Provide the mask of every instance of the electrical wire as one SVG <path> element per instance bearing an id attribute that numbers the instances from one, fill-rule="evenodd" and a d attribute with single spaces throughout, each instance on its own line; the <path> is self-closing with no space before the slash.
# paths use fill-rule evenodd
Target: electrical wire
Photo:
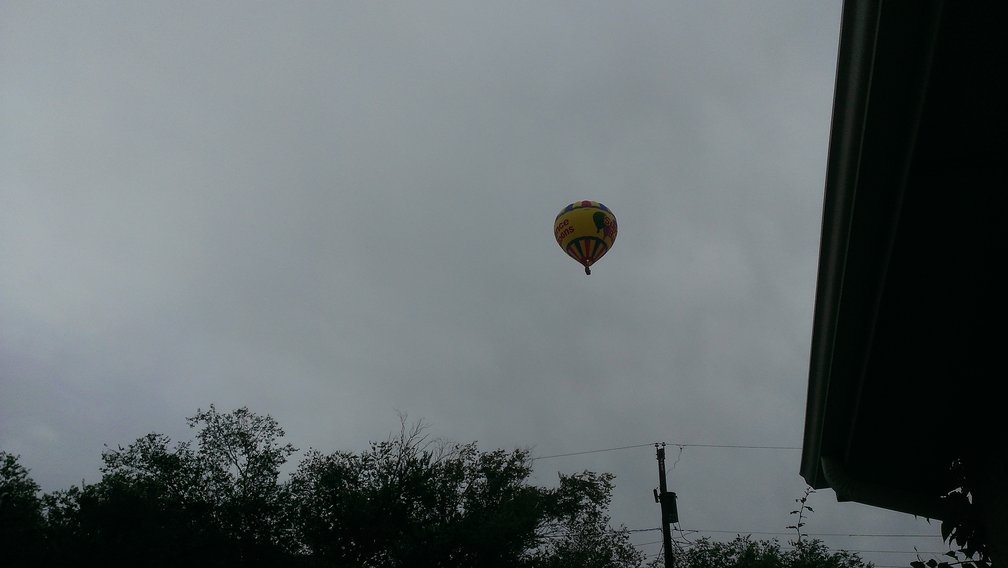
<path id="1" fill-rule="evenodd" d="M 642 444 L 608 448 L 575 452 L 557 454 L 533 457 L 532 460 L 538 460 L 555 458 L 587 454 L 613 451 L 653 446 L 653 443 L 648 443 L 646 444 Z"/>
<path id="2" fill-rule="evenodd" d="M 823 536 L 858 537 L 880 537 L 903 538 L 939 538 L 938 534 L 885 534 L 855 533 L 808 533 L 802 532 L 804 536 L 818 537 Z M 745 531 L 714 530 L 712 529 L 683 529 L 684 532 L 707 533 L 741 534 L 762 535 L 793 535 L 794 531 L 788 532 Z M 640 529 L 640 531 L 649 530 L 661 530 L 660 527 L 650 529 Z"/>
<path id="3" fill-rule="evenodd" d="M 872 550 L 864 549 L 842 548 L 837 548 L 836 552 L 870 553 L 893 554 L 907 554 L 930 555 L 940 556 L 946 554 L 945 552 L 922 551 L 912 550 L 914 551 L 894 550 Z M 632 543 L 632 546 L 637 547 L 642 547 L 651 545 L 660 544 L 664 541 L 654 541 L 639 543 Z M 793 549 L 793 547 L 784 547 L 785 550 Z"/>
<path id="4" fill-rule="evenodd" d="M 801 447 L 791 446 L 761 445 L 739 445 L 717 444 L 669 443 L 666 444 L 670 446 L 677 446 L 681 448 L 693 447 L 696 448 L 718 448 L 741 449 L 784 450 L 801 450 Z M 564 453 L 533 457 L 532 460 L 539 460 L 581 455 L 622 450 L 649 447 L 653 447 L 655 443 L 648 443 L 607 448 Z"/>
<path id="5" fill-rule="evenodd" d="M 801 532 L 804 537 L 843 537 L 866 538 L 941 538 L 936 534 L 882 533 L 813 533 Z M 784 532 L 737 530 L 724 530 L 683 528 L 676 531 L 686 534 L 712 533 L 723 534 L 781 536 L 795 535 L 794 531 Z M 639 533 L 661 531 L 661 527 L 650 527 L 648 528 L 634 528 L 610 529 L 609 533 Z"/>
<path id="6" fill-rule="evenodd" d="M 714 448 L 795 451 L 803 449 L 796 446 L 767 445 L 716 444 L 666 443 L 665 445 L 676 446 L 680 447 L 680 457 L 683 448 L 691 447 L 696 448 Z M 869 533 L 802 533 L 806 536 L 813 537 L 824 537 L 828 536 L 839 537 L 875 538 L 934 538 L 938 536 L 929 534 Z M 535 460 L 541 460 L 649 447 L 655 447 L 656 443 L 646 443 L 538 456 L 531 458 Z M 682 533 L 708 533 L 761 535 L 780 536 L 793 534 L 789 532 L 747 531 L 737 531 L 706 529 L 681 529 Z M 905 551 L 893 550 L 868 550 L 839 548 L 844 551 L 859 553 L 940 555 L 944 552 Z M 628 533 L 660 531 L 661 527 L 624 529 Z M 632 545 L 638 547 L 659 544 L 663 541 L 652 541 Z"/>

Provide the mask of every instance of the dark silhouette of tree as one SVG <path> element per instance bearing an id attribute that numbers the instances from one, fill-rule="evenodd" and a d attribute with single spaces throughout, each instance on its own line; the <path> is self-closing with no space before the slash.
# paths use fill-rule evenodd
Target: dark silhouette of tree
<path id="1" fill-rule="evenodd" d="M 26 564 L 41 544 L 43 522 L 42 503 L 39 497 L 40 487 L 29 477 L 29 471 L 19 463 L 19 456 L 0 451 L 0 559 L 13 565 Z"/>
<path id="2" fill-rule="evenodd" d="M 279 470 L 296 448 L 281 441 L 285 433 L 273 418 L 256 414 L 244 407 L 229 413 L 219 413 L 212 404 L 207 411 L 200 410 L 186 421 L 197 431 L 195 450 L 190 442 L 181 442 L 172 447 L 168 437 L 156 433 L 148 434 L 125 448 L 109 449 L 103 453 L 103 479 L 97 486 L 100 493 L 91 505 L 116 511 L 128 508 L 142 511 L 150 524 L 134 522 L 118 526 L 114 516 L 99 520 L 106 533 L 125 536 L 132 542 L 140 542 L 138 552 L 157 546 L 140 537 L 146 535 L 171 546 L 163 558 L 168 562 L 212 560 L 213 564 L 264 565 L 286 558 L 290 544 L 278 525 L 282 518 L 284 486 L 279 483 Z M 198 558 L 183 558 L 178 555 L 190 555 Z"/>
<path id="3" fill-rule="evenodd" d="M 865 564 L 858 554 L 847 551 L 832 552 L 821 540 L 809 538 L 803 531 L 809 515 L 814 512 L 809 503 L 810 495 L 816 492 L 810 487 L 806 487 L 801 497 L 794 499 L 800 506 L 788 514 L 797 518 L 794 523 L 786 528 L 795 530 L 795 538 L 788 542 L 789 548 L 783 548 L 778 540 L 756 540 L 750 535 L 739 535 L 729 542 L 717 542 L 705 537 L 693 542 L 684 539 L 677 542 L 677 553 L 674 564 L 679 568 L 866 568 L 871 568 L 873 564 Z M 665 565 L 663 553 L 649 563 L 649 568 L 659 568 Z"/>
<path id="4" fill-rule="evenodd" d="M 778 540 L 757 540 L 748 535 L 740 536 L 730 541 L 720 542 L 711 540 L 705 537 L 692 542 L 676 554 L 675 563 L 677 568 L 868 568 L 874 564 L 864 562 L 858 554 L 846 551 L 832 552 L 821 540 L 805 538 L 791 542 L 789 548 L 784 548 Z M 663 560 L 660 555 L 648 565 L 655 568 L 663 566 Z"/>
<path id="5" fill-rule="evenodd" d="M 105 448 L 100 481 L 43 495 L 14 456 L 1 452 L 3 566 L 125 565 L 184 566 L 497 567 L 549 566 L 638 567 L 642 556 L 629 543 L 626 530 L 613 531 L 606 511 L 612 490 L 612 475 L 587 472 L 560 478 L 559 487 L 545 488 L 529 484 L 532 463 L 528 450 L 480 452 L 475 443 L 451 444 L 429 439 L 422 424 L 407 425 L 403 416 L 399 432 L 359 453 L 309 451 L 288 481 L 280 482 L 280 469 L 297 449 L 283 440 L 285 433 L 276 421 L 243 408 L 223 414 L 213 406 L 187 419 L 195 439 L 175 443 L 166 436 L 152 432 L 125 447 Z"/>
<path id="6" fill-rule="evenodd" d="M 451 445 L 427 439 L 421 424 L 408 426 L 403 422 L 399 433 L 359 454 L 340 452 L 326 455 L 310 451 L 291 480 L 291 503 L 299 540 L 319 564 L 329 566 L 486 566 L 640 566 L 641 555 L 629 542 L 626 532 L 612 532 L 605 514 L 612 488 L 612 476 L 587 473 L 561 477 L 560 487 L 551 490 L 528 484 L 532 462 L 527 450 L 480 452 L 475 444 Z"/>
<path id="7" fill-rule="evenodd" d="M 195 433 L 193 441 L 174 442 L 162 434 L 148 433 L 125 447 L 105 448 L 100 481 L 42 495 L 16 456 L 0 451 L 0 566 L 72 566 L 79 565 L 251 567 L 262 566 L 421 568 L 640 568 L 644 557 L 630 542 L 626 527 L 613 527 L 608 512 L 614 480 L 612 474 L 588 472 L 560 476 L 555 487 L 531 485 L 532 459 L 527 450 L 480 451 L 475 443 L 453 444 L 429 438 L 422 423 L 409 424 L 402 415 L 399 431 L 359 452 L 324 453 L 310 449 L 286 482 L 279 479 L 282 467 L 296 451 L 275 419 L 242 408 L 224 413 L 211 406 L 186 420 Z M 857 554 L 830 551 L 819 541 L 801 537 L 803 513 L 807 508 L 807 491 L 795 526 L 799 536 L 785 549 L 776 541 L 760 541 L 741 536 L 727 543 L 702 539 L 679 547 L 676 568 L 865 568 Z M 660 556 L 648 566 L 662 566 Z"/>
<path id="8" fill-rule="evenodd" d="M 547 523 L 543 534 L 549 537 L 532 559 L 532 566 L 548 568 L 573 568 L 585 566 L 612 568 L 640 565 L 644 557 L 636 548 L 629 545 L 629 531 L 624 527 L 615 530 L 611 527 L 608 509 L 611 498 L 613 475 L 608 473 L 600 474 L 586 471 L 575 475 L 560 475 L 560 488 L 555 493 L 558 515 Z"/>
<path id="9" fill-rule="evenodd" d="M 279 483 L 280 468 L 296 450 L 291 443 L 280 443 L 286 433 L 272 417 L 258 415 L 245 408 L 221 415 L 212 404 L 209 410 L 199 412 L 188 420 L 190 427 L 197 429 L 198 450 L 195 462 L 217 526 L 232 539 L 239 543 L 243 557 L 253 558 L 274 557 L 290 543 L 280 525 L 286 489 Z"/>

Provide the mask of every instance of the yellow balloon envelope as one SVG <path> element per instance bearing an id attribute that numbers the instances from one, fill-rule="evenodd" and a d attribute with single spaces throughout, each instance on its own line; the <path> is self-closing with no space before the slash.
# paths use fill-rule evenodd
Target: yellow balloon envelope
<path id="1" fill-rule="evenodd" d="M 615 216 L 607 207 L 597 201 L 578 201 L 567 206 L 557 215 L 554 225 L 554 235 L 559 245 L 566 253 L 584 266 L 586 274 L 590 274 L 590 267 L 609 251 L 617 237 L 617 224 Z"/>

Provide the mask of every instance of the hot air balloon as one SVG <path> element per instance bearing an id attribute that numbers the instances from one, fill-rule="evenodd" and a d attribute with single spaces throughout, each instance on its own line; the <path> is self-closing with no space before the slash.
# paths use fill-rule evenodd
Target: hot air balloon
<path id="1" fill-rule="evenodd" d="M 604 205 L 595 201 L 578 201 L 567 206 L 557 215 L 554 225 L 554 233 L 558 244 L 566 253 L 584 266 L 586 274 L 591 274 L 590 267 L 609 251 L 617 237 L 617 223 L 614 214 Z"/>

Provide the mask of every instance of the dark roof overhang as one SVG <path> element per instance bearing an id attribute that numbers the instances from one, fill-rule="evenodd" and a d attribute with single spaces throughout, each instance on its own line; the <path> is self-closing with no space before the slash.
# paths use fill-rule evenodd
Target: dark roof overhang
<path id="1" fill-rule="evenodd" d="M 1002 327 L 1005 295 L 993 274 L 1004 255 L 1004 158 L 1000 151 L 1004 101 L 994 85 L 1004 64 L 1000 16 L 988 4 L 874 0 L 846 2 L 843 9 L 825 192 L 801 474 L 813 488 L 833 487 L 839 497 L 938 519 L 950 514 L 938 498 L 950 489 L 949 462 L 981 444 L 993 427 L 967 410 L 985 408 L 995 393 L 987 376 L 995 371 L 1001 351 L 989 329 Z M 966 413 L 969 419 L 958 422 L 954 417 Z"/>

